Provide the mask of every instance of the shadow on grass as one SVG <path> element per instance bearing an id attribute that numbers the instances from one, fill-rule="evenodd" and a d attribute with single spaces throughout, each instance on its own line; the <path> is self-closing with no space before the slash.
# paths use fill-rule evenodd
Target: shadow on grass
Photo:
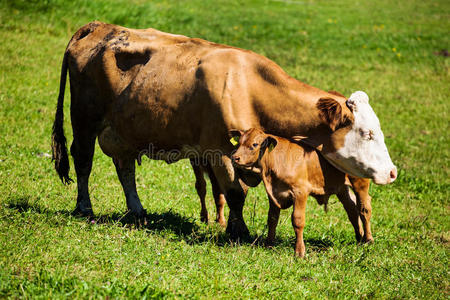
<path id="1" fill-rule="evenodd" d="M 22 213 L 25 212 L 33 212 L 38 214 L 53 215 L 64 215 L 73 217 L 81 220 L 85 220 L 91 224 L 119 225 L 124 227 L 140 229 L 152 231 L 169 231 L 179 236 L 187 236 L 200 231 L 200 226 L 198 226 L 192 218 L 185 217 L 171 210 L 163 213 L 147 213 L 146 217 L 141 219 L 136 218 L 127 212 L 123 213 L 117 213 L 98 215 L 87 217 L 78 215 L 74 215 L 71 211 L 65 210 L 53 210 L 42 208 L 36 204 L 30 204 L 26 197 L 19 198 L 13 198 L 7 199 L 7 207 Z"/>
<path id="2" fill-rule="evenodd" d="M 41 208 L 40 206 L 34 204 L 30 205 L 29 202 L 29 198 L 25 197 L 20 197 L 16 198 L 12 198 L 6 199 L 6 206 L 10 209 L 15 210 L 22 213 L 24 212 L 28 212 L 30 211 L 39 214 L 43 214 L 50 215 L 52 214 L 57 215 L 57 214 L 70 216 L 71 212 L 67 210 L 51 211 L 45 208 Z"/>
<path id="3" fill-rule="evenodd" d="M 265 247 L 264 241 L 265 235 L 251 235 L 244 239 L 237 241 L 231 241 L 225 231 L 215 229 L 214 226 L 199 226 L 193 218 L 183 216 L 171 210 L 161 213 L 147 213 L 146 217 L 138 219 L 128 213 L 117 213 L 98 215 L 91 217 L 77 216 L 72 214 L 72 212 L 67 210 L 53 210 L 42 208 L 36 204 L 30 204 L 26 197 L 19 198 L 7 199 L 7 207 L 12 210 L 15 210 L 21 213 L 25 212 L 29 212 L 51 216 L 52 215 L 63 215 L 83 220 L 93 225 L 100 224 L 114 226 L 118 225 L 125 228 L 141 230 L 152 232 L 169 232 L 173 234 L 175 239 L 182 240 L 189 244 L 195 244 L 210 243 L 217 246 L 234 245 L 250 245 L 258 247 Z M 304 239 L 310 251 L 319 252 L 327 251 L 333 244 L 332 240 L 326 239 Z M 296 242 L 292 238 L 284 239 L 277 238 L 274 245 L 290 247 Z"/>
<path id="4" fill-rule="evenodd" d="M 324 252 L 334 245 L 334 244 L 330 239 L 324 238 L 322 239 L 305 239 L 305 244 L 307 245 L 308 249 L 308 251 L 320 252 Z"/>

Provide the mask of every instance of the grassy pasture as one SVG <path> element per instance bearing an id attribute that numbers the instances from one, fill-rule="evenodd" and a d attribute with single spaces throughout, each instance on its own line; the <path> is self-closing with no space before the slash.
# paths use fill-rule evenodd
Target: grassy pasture
<path id="1" fill-rule="evenodd" d="M 449 61 L 440 50 L 449 49 L 450 1 L 351 1 L 347 0 L 327 1 L 225 1 L 132 1 L 0 0 L 0 297 L 22 298 L 125 298 L 129 297 L 232 298 L 446 298 L 450 297 L 449 276 L 450 218 L 449 187 Z M 49 159 L 51 127 L 56 106 L 61 60 L 67 42 L 78 27 L 94 19 L 136 28 L 149 27 L 253 50 L 269 57 L 298 79 L 323 89 L 334 89 L 346 95 L 360 89 L 367 92 L 380 119 L 390 153 L 399 170 L 399 178 L 392 186 L 371 186 L 373 212 L 372 225 L 375 241 L 373 245 L 355 245 L 352 228 L 336 198 L 331 199 L 328 214 L 312 200 L 308 203 L 305 236 L 307 251 L 306 260 L 293 259 L 294 234 L 290 224 L 290 210 L 283 211 L 280 218 L 277 243 L 273 249 L 263 248 L 258 241 L 266 235 L 267 200 L 262 186 L 251 190 L 247 199 L 244 216 L 255 243 L 232 244 L 216 224 L 204 225 L 199 220 L 199 203 L 194 187 L 194 177 L 187 160 L 169 166 L 161 162 L 145 160 L 137 172 L 138 191 L 151 220 L 146 228 L 136 228 L 122 221 L 126 206 L 112 163 L 97 146 L 90 186 L 94 211 L 99 219 L 93 224 L 70 215 L 76 200 L 76 185 L 62 186 Z M 71 142 L 69 110 L 69 92 L 65 101 L 66 135 Z M 214 211 L 210 190 L 207 199 L 211 219 Z"/>

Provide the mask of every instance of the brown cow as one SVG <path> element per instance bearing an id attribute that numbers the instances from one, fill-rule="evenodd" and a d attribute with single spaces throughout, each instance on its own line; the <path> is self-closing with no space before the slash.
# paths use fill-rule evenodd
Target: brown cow
<path id="1" fill-rule="evenodd" d="M 293 205 L 292 222 L 296 236 L 295 255 L 301 257 L 305 256 L 305 247 L 303 239 L 303 229 L 305 225 L 305 213 L 307 198 L 310 194 L 315 197 L 319 204 L 327 204 L 329 196 L 336 194 L 346 210 L 348 217 L 354 228 L 357 241 L 361 241 L 361 230 L 359 224 L 359 217 L 356 205 L 353 200 L 346 182 L 346 175 L 327 162 L 317 150 L 307 145 L 300 145 L 283 138 L 266 134 L 261 130 L 252 128 L 244 132 L 238 131 L 233 131 L 233 135 L 239 136 L 239 147 L 232 156 L 232 160 L 238 167 L 253 168 L 260 172 L 269 200 L 270 206 L 268 216 L 268 234 L 267 243 L 272 244 L 275 237 L 276 227 L 279 219 L 280 209 L 286 209 Z"/>
<path id="2" fill-rule="evenodd" d="M 63 127 L 63 104 L 67 70 L 70 75 L 71 104 L 70 108 L 73 133 L 72 153 L 77 177 L 78 194 L 75 212 L 85 215 L 93 214 L 88 187 L 96 137 L 104 152 L 112 158 L 125 194 L 128 208 L 135 216 L 144 216 L 145 212 L 137 194 L 135 182 L 135 161 L 143 152 L 152 158 L 173 162 L 185 158 L 199 158 L 207 160 L 230 208 L 227 230 L 233 239 L 249 234 L 242 213 L 247 188 L 240 178 L 251 184 L 252 175 L 236 174 L 229 155 L 233 149 L 229 142 L 228 131 L 233 128 L 246 129 L 253 127 L 262 128 L 266 132 L 283 136 L 303 135 L 311 138 L 311 142 L 322 145 L 322 152 L 327 159 L 340 169 L 354 176 L 372 178 L 376 184 L 386 184 L 395 181 L 397 171 L 388 154 L 378 120 L 369 104 L 367 95 L 362 92 L 355 93 L 348 99 L 323 91 L 300 82 L 289 76 L 275 63 L 253 52 L 184 36 L 164 33 L 154 29 L 137 30 L 93 21 L 79 29 L 74 35 L 67 46 L 62 64 L 60 90 L 52 137 L 52 146 L 56 169 L 63 182 L 70 183 L 69 164 Z M 328 103 L 320 99 L 332 99 Z M 361 207 L 367 209 L 367 205 L 362 203 Z"/>

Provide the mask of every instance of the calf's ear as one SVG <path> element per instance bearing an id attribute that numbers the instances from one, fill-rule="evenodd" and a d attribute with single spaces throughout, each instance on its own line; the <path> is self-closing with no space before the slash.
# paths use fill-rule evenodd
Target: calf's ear
<path id="1" fill-rule="evenodd" d="M 323 121 L 325 121 L 329 126 L 332 131 L 334 131 L 339 124 L 341 123 L 342 119 L 342 108 L 340 104 L 335 100 L 331 98 L 320 98 L 316 105 L 316 106 L 319 110 L 319 115 Z"/>
<path id="2" fill-rule="evenodd" d="M 239 136 L 243 135 L 244 131 L 236 129 L 230 129 L 229 132 L 229 136 L 232 137 L 236 136 L 241 137 Z"/>
<path id="3" fill-rule="evenodd" d="M 239 144 L 239 140 L 241 136 L 244 132 L 240 130 L 232 129 L 230 130 L 229 131 L 230 141 L 233 146 L 235 146 Z"/>
<path id="4" fill-rule="evenodd" d="M 274 138 L 270 136 L 269 136 L 264 140 L 263 145 L 263 146 L 267 148 L 270 153 L 274 148 L 275 148 L 277 144 L 277 140 Z"/>

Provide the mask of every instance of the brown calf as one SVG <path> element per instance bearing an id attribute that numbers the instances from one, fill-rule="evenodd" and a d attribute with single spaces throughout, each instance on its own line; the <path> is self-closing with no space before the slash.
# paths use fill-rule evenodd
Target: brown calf
<path id="1" fill-rule="evenodd" d="M 347 180 L 346 174 L 338 170 L 329 163 L 313 148 L 305 144 L 300 145 L 283 138 L 267 134 L 258 129 L 253 128 L 243 132 L 233 130 L 232 135 L 240 136 L 239 140 L 240 146 L 232 156 L 232 160 L 237 167 L 244 168 L 250 168 L 259 170 L 269 199 L 270 206 L 268 216 L 268 233 L 267 244 L 273 243 L 280 212 L 280 209 L 286 209 L 293 205 L 292 222 L 296 236 L 295 255 L 301 257 L 305 256 L 305 247 L 303 239 L 303 231 L 305 224 L 305 212 L 307 197 L 310 195 L 316 198 L 319 204 L 326 204 L 331 194 L 336 194 L 346 211 L 349 219 L 353 226 L 357 241 L 361 240 L 361 230 L 359 224 L 359 216 L 356 204 L 352 199 L 349 188 L 346 184 Z"/>

